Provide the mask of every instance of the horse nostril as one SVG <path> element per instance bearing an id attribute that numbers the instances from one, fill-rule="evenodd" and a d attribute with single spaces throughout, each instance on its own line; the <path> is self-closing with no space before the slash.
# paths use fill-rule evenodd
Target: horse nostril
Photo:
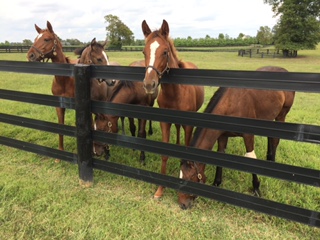
<path id="1" fill-rule="evenodd" d="M 156 86 L 156 82 L 154 80 L 153 83 L 152 87 L 155 88 Z"/>
<path id="2" fill-rule="evenodd" d="M 33 59 L 34 58 L 34 54 L 32 53 L 29 55 L 29 59 Z"/>

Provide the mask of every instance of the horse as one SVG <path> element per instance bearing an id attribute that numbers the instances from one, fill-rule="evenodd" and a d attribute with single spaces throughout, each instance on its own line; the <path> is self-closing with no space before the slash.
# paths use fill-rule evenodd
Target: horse
<path id="1" fill-rule="evenodd" d="M 178 58 L 177 51 L 173 43 L 173 41 L 169 36 L 169 26 L 166 20 L 163 20 L 160 30 L 151 31 L 145 20 L 142 23 L 142 29 L 145 39 L 145 46 L 143 52 L 145 60 L 146 71 L 143 81 L 143 87 L 147 94 L 153 94 L 161 84 L 161 89 L 157 101 L 160 108 L 164 108 L 185 111 L 198 111 L 204 102 L 204 86 L 198 86 L 170 83 L 161 83 L 160 81 L 164 73 L 168 73 L 171 68 L 188 68 L 197 69 L 197 67 L 194 63 L 182 61 Z M 161 122 L 160 124 L 163 142 L 169 143 L 171 123 Z M 193 130 L 193 126 L 182 126 L 184 130 L 185 145 L 189 145 Z M 162 156 L 161 173 L 166 175 L 166 169 L 168 156 Z M 155 200 L 161 198 L 165 187 L 159 186 L 154 196 Z M 175 124 L 177 133 L 176 144 L 180 144 L 180 124 Z"/>
<path id="2" fill-rule="evenodd" d="M 107 42 L 101 44 L 96 41 L 96 38 L 93 38 L 90 44 L 84 47 L 75 49 L 74 53 L 79 56 L 79 63 L 85 64 L 104 65 L 110 65 L 109 59 L 105 52 L 105 46 Z M 111 95 L 113 87 L 119 81 L 114 79 L 103 79 L 92 78 L 90 81 L 90 96 L 91 100 L 100 101 L 108 101 Z M 93 154 L 99 156 L 103 154 L 101 152 L 97 153 L 94 146 L 98 144 L 100 147 L 100 143 L 93 142 Z M 110 157 L 109 150 L 107 146 L 101 150 L 105 153 L 106 160 Z M 93 129 L 95 129 L 95 125 L 93 123 Z M 94 122 L 94 118 L 92 122 Z"/>
<path id="3" fill-rule="evenodd" d="M 215 93 L 208 104 L 204 112 L 213 114 L 237 117 L 257 119 L 284 122 L 288 113 L 293 105 L 295 95 L 295 91 L 284 91 L 264 90 L 237 88 L 226 88 L 220 87 Z M 226 148 L 229 137 L 242 137 L 245 145 L 246 150 L 245 157 L 256 158 L 254 147 L 254 135 L 243 133 L 237 133 L 220 130 L 202 128 L 198 127 L 195 131 L 190 146 L 195 147 L 200 149 L 211 150 L 218 140 L 218 152 L 224 153 Z M 205 183 L 207 178 L 204 173 L 205 169 L 205 164 L 197 162 L 182 160 L 180 168 L 180 178 L 190 181 Z M 280 139 L 268 137 L 267 154 L 267 160 L 271 161 L 275 161 L 276 152 Z M 195 196 L 180 192 L 178 193 L 178 201 L 181 208 L 186 209 L 191 206 Z M 261 198 L 260 186 L 260 182 L 256 174 L 252 174 L 253 195 Z M 281 72 L 288 72 L 286 69 L 274 66 L 267 66 L 256 69 L 256 71 Z M 217 166 L 213 186 L 219 186 L 222 181 L 222 168 Z"/>
<path id="4" fill-rule="evenodd" d="M 135 104 L 152 107 L 159 91 L 155 90 L 153 94 L 146 94 L 143 88 L 143 83 L 134 81 L 119 81 L 119 83 L 114 87 L 113 92 L 109 101 L 113 103 L 131 104 Z M 115 116 L 103 114 L 98 113 L 95 118 L 95 125 L 97 130 L 115 133 L 119 132 L 118 131 L 118 122 L 119 116 Z M 142 119 L 138 119 L 138 137 L 146 138 L 146 120 Z M 132 117 L 128 120 L 133 122 L 130 123 L 130 131 L 133 137 L 135 134 L 135 128 Z M 144 151 L 140 151 L 140 160 L 143 165 L 145 164 L 145 155 Z M 104 146 L 100 144 L 95 146 L 95 152 L 101 153 Z M 129 65 L 135 67 L 140 66 L 144 66 L 144 62 L 134 62 Z"/>
<path id="5" fill-rule="evenodd" d="M 46 61 L 48 62 L 50 58 L 52 62 L 57 63 L 76 64 L 80 61 L 78 59 L 72 60 L 65 56 L 63 52 L 62 45 L 58 37 L 53 30 L 51 23 L 47 21 L 47 29 L 42 29 L 35 24 L 35 28 L 38 34 L 34 41 L 33 45 L 30 48 L 27 53 L 27 59 L 32 62 L 35 61 L 42 62 Z M 73 77 L 65 76 L 59 76 L 55 75 L 53 79 L 52 86 L 52 94 L 55 96 L 60 96 L 65 97 L 74 98 L 75 94 L 75 80 Z M 56 111 L 58 118 L 58 124 L 64 124 L 65 116 L 65 108 L 60 107 L 56 107 Z M 64 151 L 63 135 L 59 134 L 59 142 L 58 146 L 59 150 Z M 59 162 L 60 160 L 56 158 L 56 162 Z"/>

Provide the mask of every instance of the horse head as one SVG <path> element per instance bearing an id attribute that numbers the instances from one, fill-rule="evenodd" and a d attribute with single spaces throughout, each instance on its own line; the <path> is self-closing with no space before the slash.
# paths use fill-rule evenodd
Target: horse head
<path id="1" fill-rule="evenodd" d="M 102 44 L 101 44 L 95 40 L 97 39 L 95 37 L 87 47 L 85 47 L 81 54 L 80 59 L 80 63 L 88 64 L 103 65 L 109 65 L 109 60 L 105 52 L 105 48 L 106 42 Z"/>
<path id="2" fill-rule="evenodd" d="M 38 33 L 37 37 L 35 39 L 33 44 L 29 50 L 27 54 L 27 59 L 30 61 L 41 61 L 46 59 L 50 59 L 56 56 L 57 56 L 57 48 L 60 47 L 61 49 L 61 44 L 58 38 L 54 32 L 51 24 L 48 20 L 47 23 L 47 29 L 42 29 L 35 24 L 35 28 Z"/>
<path id="3" fill-rule="evenodd" d="M 188 181 L 204 183 L 206 182 L 206 177 L 204 173 L 204 164 L 200 163 L 183 160 L 181 162 L 180 170 L 180 174 L 179 178 Z M 194 200 L 195 200 L 196 196 L 181 192 L 179 192 L 178 195 L 178 202 L 181 208 L 183 209 L 187 209 L 191 207 Z"/>
<path id="4" fill-rule="evenodd" d="M 117 122 L 118 118 L 99 113 L 95 115 L 94 122 L 94 130 L 106 132 L 118 133 L 118 126 Z M 98 142 L 93 142 L 93 153 L 98 156 L 100 156 L 108 150 L 109 148 L 107 144 Z"/>
<path id="5" fill-rule="evenodd" d="M 153 94 L 160 83 L 160 79 L 164 73 L 169 71 L 171 67 L 178 67 L 178 65 L 173 59 L 174 55 L 173 50 L 174 47 L 171 39 L 169 39 L 169 27 L 168 23 L 164 19 L 160 29 L 152 32 L 149 27 L 145 20 L 142 23 L 142 30 L 145 37 L 145 46 L 143 52 L 145 60 L 146 71 L 145 76 L 143 81 L 145 90 L 147 94 Z"/>

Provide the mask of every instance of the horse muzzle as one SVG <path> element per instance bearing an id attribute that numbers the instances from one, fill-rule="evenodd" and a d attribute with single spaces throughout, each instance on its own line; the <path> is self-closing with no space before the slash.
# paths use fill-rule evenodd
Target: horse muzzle
<path id="1" fill-rule="evenodd" d="M 143 87 L 145 90 L 146 94 L 150 94 L 151 95 L 155 93 L 157 89 L 158 85 L 155 80 L 152 80 L 151 83 L 145 83 L 145 80 L 144 83 Z"/>

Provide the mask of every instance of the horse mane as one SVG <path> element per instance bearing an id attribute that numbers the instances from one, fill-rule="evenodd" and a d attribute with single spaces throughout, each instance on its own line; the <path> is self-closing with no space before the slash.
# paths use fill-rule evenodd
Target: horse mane
<path id="1" fill-rule="evenodd" d="M 147 40 L 148 42 L 149 38 L 154 38 L 159 37 L 165 41 L 168 42 L 169 46 L 169 47 L 171 51 L 172 56 L 178 64 L 180 68 L 181 62 L 181 61 L 178 57 L 178 53 L 176 47 L 174 45 L 173 39 L 169 38 L 171 37 L 163 38 L 165 37 L 161 34 L 160 30 L 155 30 L 148 36 Z"/>
<path id="2" fill-rule="evenodd" d="M 74 50 L 74 54 L 79 56 L 79 58 L 80 58 L 84 50 L 92 44 L 90 43 L 85 46 L 80 48 L 78 48 Z M 95 42 L 95 47 L 97 47 L 104 50 L 104 46 L 98 42 Z"/>
<path id="3" fill-rule="evenodd" d="M 122 88 L 128 88 L 132 89 L 134 86 L 134 85 L 133 81 L 128 81 L 122 80 L 117 83 L 119 84 L 116 84 L 112 90 L 111 95 L 109 98 L 110 103 L 111 102 L 119 92 Z"/>
<path id="4" fill-rule="evenodd" d="M 221 98 L 224 94 L 226 92 L 227 88 L 223 87 L 219 87 L 211 98 L 207 106 L 204 111 L 204 113 L 211 113 L 217 105 L 219 102 Z M 196 142 L 200 136 L 201 131 L 202 133 L 203 128 L 201 127 L 197 127 L 195 131 L 191 141 L 190 146 L 195 146 Z"/>

